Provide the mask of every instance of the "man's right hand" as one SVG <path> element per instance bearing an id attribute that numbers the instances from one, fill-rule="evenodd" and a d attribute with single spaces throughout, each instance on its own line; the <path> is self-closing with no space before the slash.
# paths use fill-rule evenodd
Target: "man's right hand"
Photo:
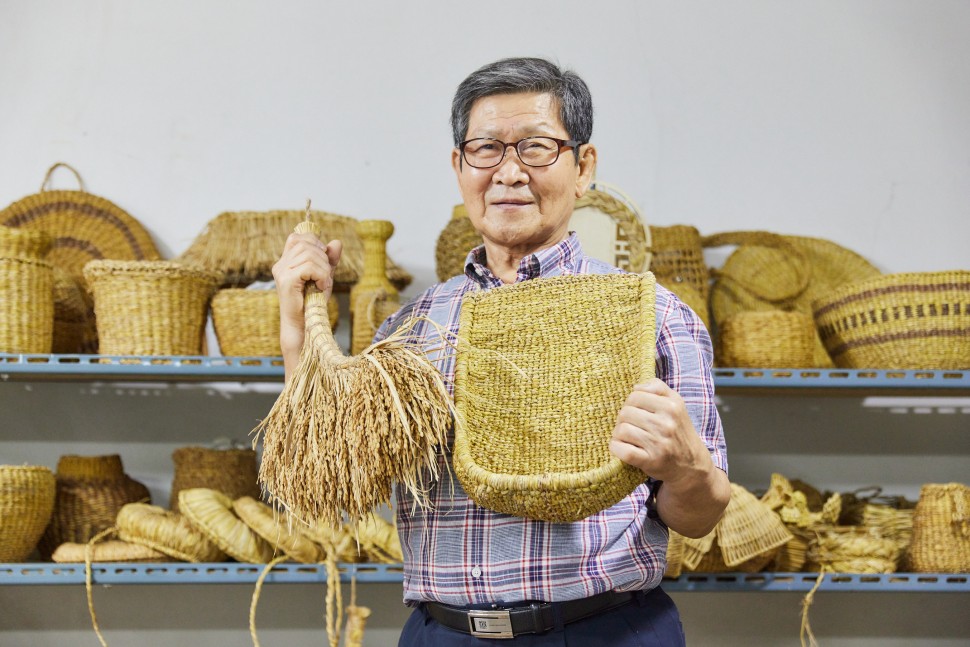
<path id="1" fill-rule="evenodd" d="M 338 240 L 333 240 L 325 246 L 315 235 L 308 233 L 288 235 L 281 257 L 272 268 L 280 303 L 280 344 L 287 376 L 296 365 L 304 340 L 304 286 L 311 281 L 329 300 L 333 287 L 333 273 L 341 257 L 342 243 Z"/>

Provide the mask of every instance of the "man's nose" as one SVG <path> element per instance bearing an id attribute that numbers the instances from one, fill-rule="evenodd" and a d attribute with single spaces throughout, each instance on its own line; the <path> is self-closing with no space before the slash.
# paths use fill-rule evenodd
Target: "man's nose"
<path id="1" fill-rule="evenodd" d="M 510 144 L 506 148 L 506 154 L 502 161 L 496 169 L 492 178 L 494 183 L 498 183 L 506 185 L 511 185 L 528 182 L 529 176 L 526 170 L 526 166 L 522 163 L 514 146 Z"/>

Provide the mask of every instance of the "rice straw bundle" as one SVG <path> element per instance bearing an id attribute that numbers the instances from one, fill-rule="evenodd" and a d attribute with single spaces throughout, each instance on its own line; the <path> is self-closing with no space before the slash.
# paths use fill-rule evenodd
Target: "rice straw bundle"
<path id="1" fill-rule="evenodd" d="M 347 563 L 354 563 L 367 561 L 359 546 L 352 530 L 347 524 L 342 524 L 334 528 L 329 522 L 320 522 L 312 524 L 306 528 L 299 525 L 295 527 L 301 528 L 305 535 L 321 547 L 324 551 L 325 556 L 329 556 L 330 551 L 335 552 L 337 561 Z"/>
<path id="2" fill-rule="evenodd" d="M 356 578 L 351 579 L 351 597 L 350 604 L 346 609 L 346 614 L 347 618 L 345 628 L 345 647 L 362 647 L 365 628 L 367 618 L 371 615 L 371 608 L 356 605 Z"/>
<path id="3" fill-rule="evenodd" d="M 358 540 L 360 547 L 368 557 L 368 561 L 380 563 L 400 563 L 403 559 L 403 554 L 399 536 L 395 525 L 372 513 L 357 525 L 356 530 Z"/>
<path id="4" fill-rule="evenodd" d="M 153 505 L 141 503 L 131 503 L 122 507 L 117 516 L 118 535 L 120 539 L 151 548 L 178 560 L 195 563 L 223 561 L 228 557 L 218 546 L 193 526 L 185 516 Z"/>
<path id="5" fill-rule="evenodd" d="M 149 547 L 122 540 L 106 540 L 94 546 L 91 555 L 91 562 L 146 562 L 151 563 L 172 561 L 170 557 Z M 85 562 L 85 554 L 88 547 L 87 543 L 64 542 L 52 553 L 52 561 L 59 563 Z"/>
<path id="6" fill-rule="evenodd" d="M 390 500 L 392 482 L 398 482 L 415 496 L 419 506 L 427 504 L 426 479 L 437 477 L 436 448 L 443 445 L 451 422 L 453 408 L 440 374 L 408 336 L 408 326 L 352 357 L 343 355 L 330 330 L 326 298 L 310 284 L 305 297 L 306 336 L 299 363 L 267 417 L 256 427 L 254 443 L 262 437 L 263 453 L 259 474 L 260 484 L 289 513 L 305 523 L 318 519 L 337 528 L 345 512 L 354 524 L 376 506 Z M 299 233 L 320 231 L 308 220 L 296 227 Z"/>
<path id="7" fill-rule="evenodd" d="M 233 511 L 232 500 L 220 492 L 204 488 L 195 488 L 181 491 L 179 495 L 180 509 L 195 528 L 201 532 L 227 554 L 240 562 L 255 563 L 265 563 L 273 559 L 273 549 L 267 542 L 253 532 Z"/>
<path id="8" fill-rule="evenodd" d="M 234 501 L 233 508 L 236 513 L 254 532 L 265 540 L 276 550 L 280 550 L 289 558 L 302 563 L 317 563 L 322 557 L 321 549 L 295 527 L 288 529 L 277 519 L 273 509 L 261 502 L 251 497 L 241 497 Z"/>

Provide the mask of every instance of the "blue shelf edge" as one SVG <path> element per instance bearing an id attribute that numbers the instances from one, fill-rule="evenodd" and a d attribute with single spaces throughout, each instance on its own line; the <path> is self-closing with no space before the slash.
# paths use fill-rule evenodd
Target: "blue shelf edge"
<path id="1" fill-rule="evenodd" d="M 266 565 L 227 562 L 194 564 L 180 563 L 97 563 L 92 565 L 92 580 L 94 584 L 109 585 L 196 584 L 255 584 Z M 674 579 L 665 579 L 662 585 L 667 592 L 806 592 L 814 587 L 818 573 L 767 573 L 689 573 Z M 927 573 L 857 574 L 832 573 L 825 575 L 819 591 L 872 592 L 915 592 L 970 593 L 970 574 Z M 29 563 L 0 563 L 0 585 L 75 585 L 85 583 L 85 564 Z M 359 583 L 398 583 L 402 581 L 403 570 L 401 564 L 340 564 L 341 580 L 348 583 L 354 575 Z M 298 564 L 287 563 L 274 566 L 265 580 L 266 584 L 323 583 L 327 581 L 326 567 L 321 564 Z"/>
<path id="2" fill-rule="evenodd" d="M 15 354 L 0 353 L 0 381 L 44 379 L 99 379 L 229 381 L 283 381 L 283 365 L 281 357 L 165 356 L 139 356 Z M 919 389 L 970 392 L 970 370 L 818 369 L 715 368 L 713 372 L 717 389 L 754 388 L 782 389 L 799 388 L 846 389 Z"/>

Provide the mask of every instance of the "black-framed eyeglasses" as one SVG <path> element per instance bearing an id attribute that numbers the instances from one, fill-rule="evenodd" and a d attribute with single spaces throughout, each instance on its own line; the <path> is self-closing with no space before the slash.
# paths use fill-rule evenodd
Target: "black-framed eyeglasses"
<path id="1" fill-rule="evenodd" d="M 541 167 L 553 165 L 558 160 L 562 147 L 569 147 L 576 149 L 582 144 L 575 140 L 566 140 L 543 136 L 535 136 L 508 143 L 492 138 L 475 138 L 461 142 L 459 149 L 465 162 L 474 168 L 483 169 L 492 168 L 499 165 L 504 159 L 508 147 L 514 147 L 519 158 L 525 165 L 533 167 Z"/>

